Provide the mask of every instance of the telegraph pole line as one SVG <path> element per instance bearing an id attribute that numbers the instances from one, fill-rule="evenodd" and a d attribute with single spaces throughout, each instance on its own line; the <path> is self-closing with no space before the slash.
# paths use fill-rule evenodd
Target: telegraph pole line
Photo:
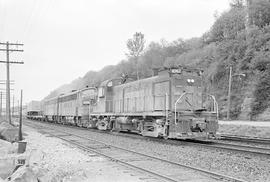
<path id="1" fill-rule="evenodd" d="M 6 80 L 0 80 L 0 84 L 6 84 Z M 10 80 L 10 84 L 14 84 L 14 80 Z M 2 62 L 5 63 L 4 61 L 0 61 L 2 64 Z"/>
<path id="2" fill-rule="evenodd" d="M 227 105 L 228 105 L 227 108 L 227 120 L 230 120 L 230 113 L 231 99 L 231 86 L 232 72 L 232 68 L 230 65 L 229 72 L 229 84 L 228 95 L 227 102 L 228 100 Z"/>
<path id="3" fill-rule="evenodd" d="M 9 63 L 10 65 L 9 60 L 9 44 L 7 41 L 6 48 L 6 75 L 7 73 L 6 78 L 7 76 L 6 80 L 7 78 L 6 83 L 6 117 L 7 121 L 11 124 L 10 108 L 10 76 Z"/>
<path id="4" fill-rule="evenodd" d="M 0 91 L 0 120 L 2 117 L 2 91 Z"/>
<path id="5" fill-rule="evenodd" d="M 3 88 L 0 88 L 0 90 L 5 91 L 7 90 Z M 15 89 L 10 89 L 12 91 Z"/>
<path id="6" fill-rule="evenodd" d="M 20 142 L 23 138 L 22 137 L 22 102 L 23 94 L 23 90 L 21 90 L 20 106 L 19 119 L 19 140 Z"/>
<path id="7" fill-rule="evenodd" d="M 13 96 L 13 102 L 12 109 L 12 113 L 11 117 L 14 117 L 14 93 Z"/>
<path id="8" fill-rule="evenodd" d="M 7 43 L 0 42 L 0 45 L 4 45 L 7 47 L 5 48 L 0 48 L 0 51 L 2 51 L 6 52 L 6 61 L 0 61 L 0 63 L 6 63 L 6 78 L 7 76 L 6 83 L 6 117 L 7 121 L 11 124 L 11 120 L 10 105 L 10 72 L 9 68 L 10 64 L 24 64 L 23 62 L 19 62 L 9 61 L 9 53 L 12 52 L 23 52 L 23 50 L 16 48 L 17 49 L 11 48 L 9 47 L 12 46 L 23 46 L 23 44 L 13 43 L 5 42 Z"/>
<path id="9" fill-rule="evenodd" d="M 0 85 L 2 85 L 6 84 L 6 80 L 5 82 L 0 82 Z M 14 82 L 10 82 L 10 85 L 14 85 L 15 83 Z"/>
<path id="10" fill-rule="evenodd" d="M 232 78 L 236 76 L 241 76 L 245 77 L 247 75 L 243 73 L 237 74 L 232 74 L 232 66 L 230 66 L 229 71 L 229 84 L 228 89 L 229 87 L 228 92 L 228 96 L 227 100 L 228 98 L 227 107 L 227 120 L 228 120 L 232 119 L 230 118 L 231 102 L 231 92 Z"/>
<path id="11" fill-rule="evenodd" d="M 18 100 L 18 104 L 17 113 L 19 115 L 17 115 L 19 118 L 20 106 L 20 100 Z"/>

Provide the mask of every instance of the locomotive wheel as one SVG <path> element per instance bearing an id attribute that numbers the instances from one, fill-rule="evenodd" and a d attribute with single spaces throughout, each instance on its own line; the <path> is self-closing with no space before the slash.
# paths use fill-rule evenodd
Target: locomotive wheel
<path id="1" fill-rule="evenodd" d="M 112 132 L 116 131 L 116 121 L 114 120 L 112 120 L 110 124 L 110 131 Z"/>
<path id="2" fill-rule="evenodd" d="M 168 138 L 169 131 L 169 127 L 168 125 L 165 129 L 165 133 L 164 131 L 165 134 L 163 135 L 163 139 L 167 140 Z"/>
<path id="3" fill-rule="evenodd" d="M 115 132 L 119 133 L 120 132 L 119 128 L 116 127 L 120 124 L 116 123 L 118 122 L 116 121 L 113 122 L 113 127 L 112 131 Z"/>
<path id="4" fill-rule="evenodd" d="M 168 140 L 168 136 L 166 135 L 162 137 L 164 138 L 162 139 Z"/>

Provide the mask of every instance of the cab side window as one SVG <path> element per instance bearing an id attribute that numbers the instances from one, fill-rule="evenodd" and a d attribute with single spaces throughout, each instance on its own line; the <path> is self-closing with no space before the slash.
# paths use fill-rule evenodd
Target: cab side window
<path id="1" fill-rule="evenodd" d="M 105 90 L 104 92 L 104 87 L 99 87 L 98 90 L 98 97 L 101 98 L 105 96 L 105 92 L 104 94 Z"/>

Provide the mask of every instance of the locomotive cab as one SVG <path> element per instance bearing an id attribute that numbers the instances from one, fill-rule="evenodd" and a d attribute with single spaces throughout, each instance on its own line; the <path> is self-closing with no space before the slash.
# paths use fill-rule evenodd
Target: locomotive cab
<path id="1" fill-rule="evenodd" d="M 95 121 L 91 120 L 90 121 L 89 113 L 91 112 L 90 107 L 92 104 L 96 104 L 97 100 L 97 88 L 93 87 L 88 88 L 88 87 L 80 91 L 80 108 L 80 112 L 81 116 L 80 123 L 79 125 L 83 127 L 94 128 L 96 124 Z"/>
<path id="2" fill-rule="evenodd" d="M 172 92 L 171 115 L 167 135 L 170 138 L 179 138 L 183 139 L 192 138 L 204 138 L 214 137 L 218 128 L 218 106 L 214 96 L 208 94 L 203 92 L 203 86 L 202 71 L 195 69 L 181 68 L 181 71 L 171 70 L 173 86 L 172 88 Z"/>
<path id="3" fill-rule="evenodd" d="M 112 118 L 114 110 L 113 105 L 113 96 L 114 91 L 113 88 L 118 85 L 122 84 L 122 79 L 120 78 L 117 78 L 108 80 L 102 82 L 98 88 L 97 89 L 97 97 L 96 104 L 91 104 L 90 109 L 90 121 L 95 122 L 96 122 L 95 127 L 96 127 L 100 130 L 106 130 L 111 128 L 110 123 L 113 121 Z"/>
<path id="4" fill-rule="evenodd" d="M 204 93 L 203 87 L 202 70 L 179 66 L 179 67 L 160 70 L 157 76 L 153 81 L 152 91 L 153 95 L 153 111 L 152 122 L 145 122 L 143 126 L 142 135 L 146 136 L 170 138 L 181 139 L 199 138 L 202 139 L 208 138 L 215 135 L 218 127 L 218 110 L 217 103 L 214 96 Z"/>

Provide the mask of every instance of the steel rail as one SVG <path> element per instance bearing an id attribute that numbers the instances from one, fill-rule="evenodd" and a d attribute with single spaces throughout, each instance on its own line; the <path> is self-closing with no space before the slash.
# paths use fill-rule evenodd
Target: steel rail
<path id="1" fill-rule="evenodd" d="M 235 151 L 246 153 L 261 155 L 270 156 L 270 148 L 255 147 L 246 145 L 240 145 L 228 143 L 218 142 L 214 141 L 212 144 L 196 143 L 197 144 L 198 144 L 205 147 L 212 148 L 222 149 L 226 150 Z M 260 151 L 255 151 L 257 150 L 262 150 Z"/>
<path id="2" fill-rule="evenodd" d="M 220 134 L 221 140 L 230 140 L 235 141 L 248 142 L 257 143 L 270 144 L 270 138 L 254 137 L 253 137 L 238 135 L 224 134 Z"/>
<path id="3" fill-rule="evenodd" d="M 246 182 L 244 180 L 221 174 L 216 172 L 213 172 L 199 168 L 186 165 L 160 158 L 152 156 L 138 152 L 120 147 L 116 146 L 103 142 L 93 139 L 88 138 L 80 135 L 64 131 L 53 128 L 48 128 L 59 132 L 60 132 L 78 137 L 84 139 L 97 142 L 102 144 L 108 146 L 121 150 L 122 150 L 133 153 L 139 155 L 143 156 L 157 160 L 171 164 L 181 167 L 182 167 L 196 171 L 198 171 L 204 173 L 220 180 L 227 180 L 235 182 Z M 119 162 L 121 162 L 120 160 Z"/>
<path id="4" fill-rule="evenodd" d="M 270 149 L 268 148 L 257 147 L 245 145 L 241 145 L 222 143 L 217 141 L 211 140 L 210 141 L 211 143 L 206 144 L 200 142 L 206 142 L 197 140 L 196 141 L 192 140 L 187 140 L 189 141 L 183 140 L 178 141 L 166 140 L 162 140 L 159 138 L 143 137 L 139 135 L 135 135 L 122 133 L 115 133 L 97 130 L 93 129 L 81 128 L 75 126 L 63 125 L 52 123 L 58 126 L 63 127 L 75 128 L 81 130 L 90 130 L 97 133 L 104 133 L 112 135 L 123 136 L 131 138 L 142 139 L 147 139 L 156 142 L 170 144 L 175 145 L 179 145 L 179 142 L 186 143 L 187 143 L 194 146 L 200 146 L 208 148 L 213 148 L 226 150 L 231 151 L 235 151 L 244 153 L 248 153 L 252 154 L 269 156 L 270 154 Z M 253 151 L 255 150 L 263 150 L 261 151 Z"/>
<path id="5" fill-rule="evenodd" d="M 84 150 L 93 152 L 100 155 L 105 157 L 111 160 L 122 164 L 129 167 L 139 170 L 143 172 L 146 172 L 154 176 L 164 179 L 168 181 L 174 182 L 178 182 L 179 181 L 170 178 L 164 175 L 161 175 L 159 174 L 148 170 L 140 167 L 138 167 L 127 162 L 125 162 L 121 160 L 115 158 L 103 153 L 96 150 L 80 144 L 76 142 L 66 139 L 65 139 L 60 136 L 54 135 L 50 133 L 49 134 L 51 135 L 65 141 L 77 146 L 78 147 Z"/>
<path id="6" fill-rule="evenodd" d="M 211 140 L 206 142 L 211 142 L 206 144 L 201 142 L 205 142 L 206 141 L 192 140 L 187 140 L 189 141 L 183 140 L 177 140 L 179 141 L 171 140 L 163 140 L 159 138 L 145 137 L 138 135 L 122 133 L 118 133 L 102 131 L 93 129 L 84 128 L 80 128 L 75 126 L 67 125 L 61 125 L 53 123 L 49 123 L 59 126 L 60 127 L 77 128 L 76 129 L 87 131 L 85 130 L 90 130 L 94 132 L 103 134 L 113 135 L 138 139 L 145 139 L 161 143 L 175 145 L 180 145 L 179 142 L 184 143 L 188 143 L 189 145 L 196 146 L 196 147 L 201 146 L 206 148 L 210 148 L 221 149 L 229 151 L 234 151 L 250 154 L 263 155 L 269 157 L 270 155 L 270 148 L 254 147 L 255 146 L 241 145 L 223 143 L 217 141 Z M 255 150 L 263 150 L 261 151 L 253 151 Z"/>

